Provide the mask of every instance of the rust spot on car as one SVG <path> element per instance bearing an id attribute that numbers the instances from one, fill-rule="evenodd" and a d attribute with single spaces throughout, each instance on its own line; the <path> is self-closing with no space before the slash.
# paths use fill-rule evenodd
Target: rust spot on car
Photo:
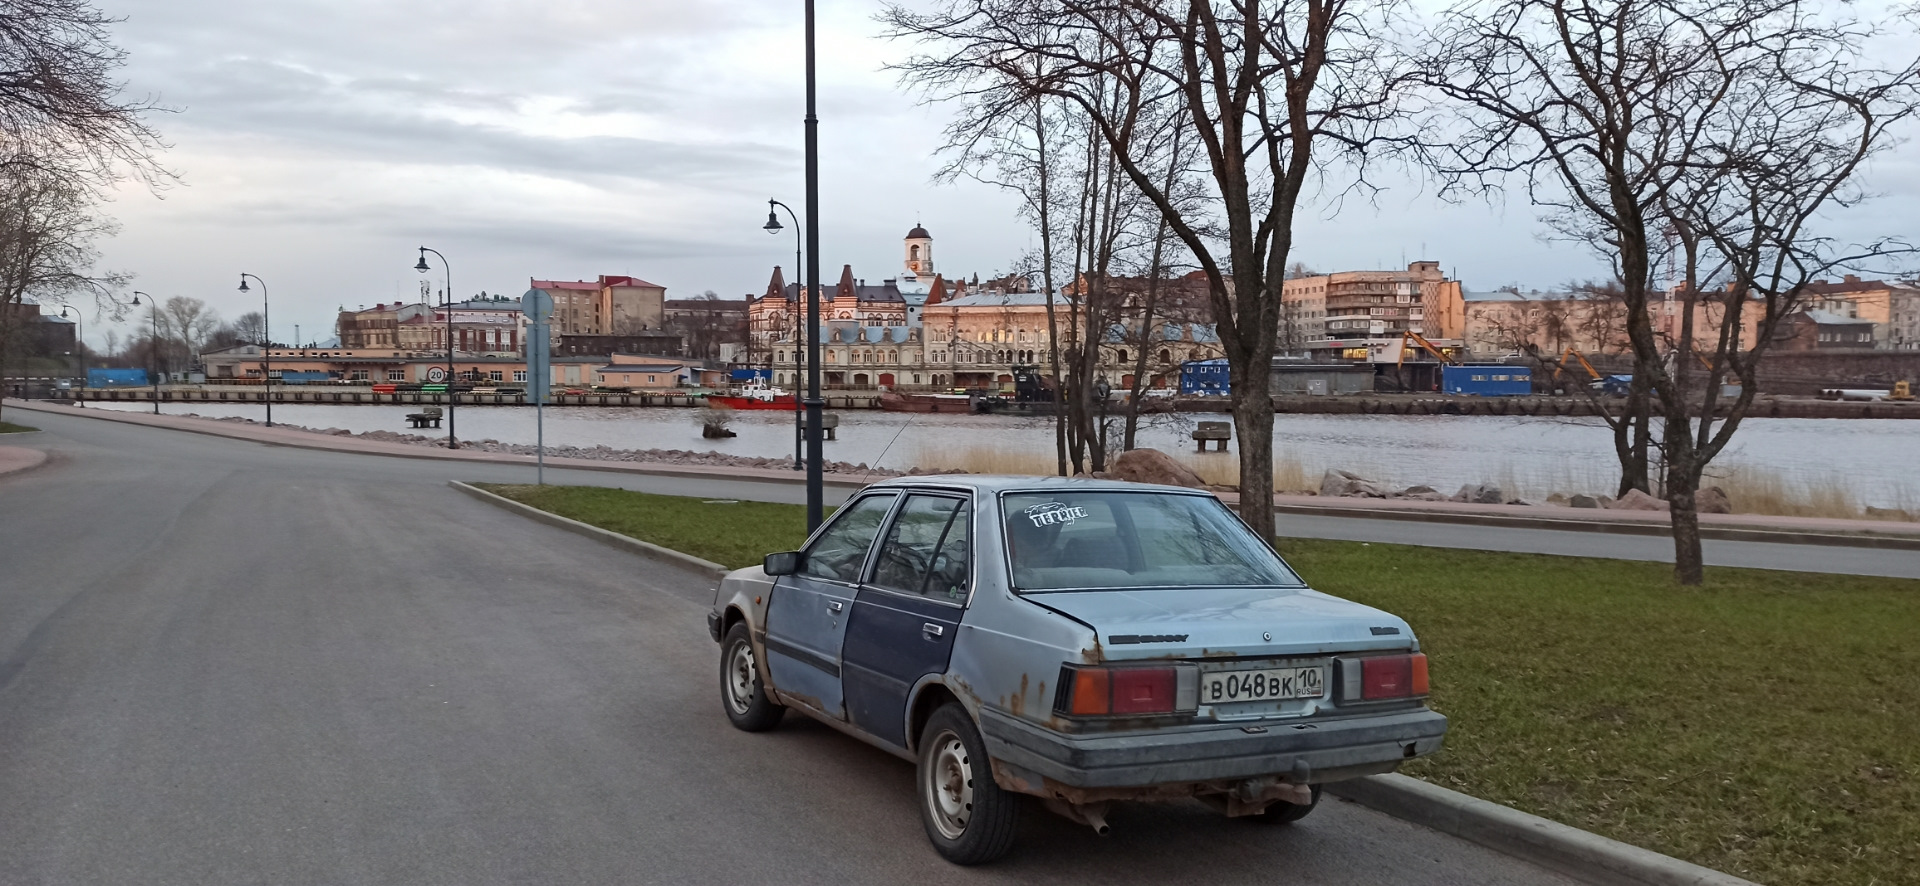
<path id="1" fill-rule="evenodd" d="M 1084 649 L 1080 652 L 1082 663 L 1091 664 L 1097 664 L 1104 661 L 1104 651 L 1096 632 L 1093 639 L 1092 648 Z"/>
<path id="2" fill-rule="evenodd" d="M 1023 717 L 1026 705 L 1029 686 L 1029 677 L 1026 673 L 1021 675 L 1019 693 L 1012 697 L 1006 708 L 1016 717 Z"/>
<path id="3" fill-rule="evenodd" d="M 818 698 L 799 693 L 786 690 L 775 689 L 783 701 L 811 708 L 824 713 L 826 709 Z"/>

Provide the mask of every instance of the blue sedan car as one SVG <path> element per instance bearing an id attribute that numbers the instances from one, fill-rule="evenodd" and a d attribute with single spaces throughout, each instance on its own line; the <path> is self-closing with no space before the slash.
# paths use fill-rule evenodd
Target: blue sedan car
<path id="1" fill-rule="evenodd" d="M 1199 800 L 1230 816 L 1284 824 L 1311 812 L 1325 783 L 1383 772 L 1440 748 L 1447 720 L 1427 707 L 1427 662 L 1406 622 L 1384 612 L 1314 591 L 1214 496 L 1193 490 L 1095 480 L 956 476 L 903 478 L 869 486 L 849 500 L 799 551 L 778 553 L 724 578 L 709 620 L 710 633 L 721 646 L 722 708 L 735 726 L 748 731 L 771 730 L 790 708 L 914 762 L 924 828 L 939 854 L 958 864 L 987 863 L 1012 847 L 1021 793 L 1039 798 L 1049 809 L 1105 833 L 1107 809 L 1115 802 Z"/>

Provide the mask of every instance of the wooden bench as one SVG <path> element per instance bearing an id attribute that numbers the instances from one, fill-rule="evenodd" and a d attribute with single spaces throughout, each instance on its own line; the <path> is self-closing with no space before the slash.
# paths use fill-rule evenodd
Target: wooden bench
<path id="1" fill-rule="evenodd" d="M 442 418 L 443 410 L 437 406 L 427 406 L 421 412 L 408 414 L 406 418 L 412 428 L 418 429 L 429 427 L 439 429 Z"/>
<path id="2" fill-rule="evenodd" d="M 1201 421 L 1191 435 L 1198 445 L 1197 451 L 1205 452 L 1210 441 L 1218 441 L 1218 451 L 1223 452 L 1227 451 L 1227 445 L 1231 437 L 1231 426 L 1229 422 L 1219 421 Z"/>

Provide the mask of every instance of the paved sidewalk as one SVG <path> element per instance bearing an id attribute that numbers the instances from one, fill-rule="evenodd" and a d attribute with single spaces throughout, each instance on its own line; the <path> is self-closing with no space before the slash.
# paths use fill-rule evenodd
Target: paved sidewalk
<path id="1" fill-rule="evenodd" d="M 1362 518 L 1410 520 L 1637 534 L 1664 534 L 1669 523 L 1667 513 L 1547 506 L 1519 506 L 1286 495 L 1275 496 L 1275 507 L 1283 512 Z M 93 418 L 308 449 L 412 458 L 532 465 L 533 456 L 465 450 L 445 450 L 409 444 L 321 434 L 300 430 L 190 417 L 67 407 L 27 401 L 8 400 L 7 407 Z M 1703 535 L 1804 542 L 1876 540 L 1895 546 L 1920 545 L 1920 523 L 1733 514 L 1701 516 Z M 548 457 L 545 463 L 551 467 L 681 477 L 705 477 L 787 484 L 800 481 L 790 469 L 707 465 L 648 463 Z M 851 490 L 885 478 L 881 475 L 828 473 L 826 484 Z M 1238 495 L 1222 492 L 1221 499 L 1237 506 Z"/>
<path id="2" fill-rule="evenodd" d="M 0 476 L 33 468 L 45 462 L 47 456 L 45 452 L 40 450 L 13 446 L 0 446 Z"/>
<path id="3" fill-rule="evenodd" d="M 6 407 L 91 418 L 306 449 L 411 458 L 505 464 L 534 465 L 535 456 L 462 449 L 448 450 L 412 444 L 323 434 L 298 429 L 173 415 L 125 412 L 102 409 L 76 409 L 28 401 L 7 400 Z M 784 468 L 758 468 L 737 466 L 628 462 L 547 456 L 547 467 L 660 475 L 792 483 L 797 481 L 794 471 Z M 828 485 L 858 488 L 886 477 L 876 475 L 832 473 L 825 476 Z"/>

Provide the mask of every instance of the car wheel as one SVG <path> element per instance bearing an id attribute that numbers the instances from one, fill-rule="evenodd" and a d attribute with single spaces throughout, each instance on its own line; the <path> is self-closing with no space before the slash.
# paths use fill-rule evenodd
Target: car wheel
<path id="1" fill-rule="evenodd" d="M 746 622 L 738 622 L 728 631 L 722 643 L 721 686 L 723 709 L 734 726 L 748 732 L 769 731 L 779 723 L 786 709 L 766 695 L 760 677 Z"/>
<path id="2" fill-rule="evenodd" d="M 977 729 L 963 706 L 951 702 L 933 713 L 921 736 L 916 777 L 924 827 L 936 850 L 949 861 L 961 865 L 983 864 L 1002 857 L 1013 845 L 1018 808 L 1017 797 L 1002 790 L 993 779 L 990 762 Z"/>
<path id="3" fill-rule="evenodd" d="M 1268 808 L 1258 815 L 1248 817 L 1248 820 L 1266 824 L 1286 824 L 1299 821 L 1304 818 L 1316 808 L 1322 794 L 1322 786 L 1318 784 L 1310 785 L 1311 803 L 1304 805 L 1281 801 L 1273 802 Z"/>

